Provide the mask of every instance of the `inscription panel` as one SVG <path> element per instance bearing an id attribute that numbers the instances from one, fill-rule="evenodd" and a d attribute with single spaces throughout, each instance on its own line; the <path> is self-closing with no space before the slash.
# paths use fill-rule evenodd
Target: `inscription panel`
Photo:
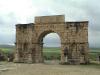
<path id="1" fill-rule="evenodd" d="M 47 16 L 35 17 L 35 24 L 39 24 L 38 23 L 40 24 L 47 23 L 58 23 L 65 22 L 65 18 L 64 15 L 58 15 L 54 16 Z"/>

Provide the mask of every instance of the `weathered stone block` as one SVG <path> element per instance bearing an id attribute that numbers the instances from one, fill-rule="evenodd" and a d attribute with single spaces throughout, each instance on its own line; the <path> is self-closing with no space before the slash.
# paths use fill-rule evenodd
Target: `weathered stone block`
<path id="1" fill-rule="evenodd" d="M 57 33 L 60 37 L 61 41 L 61 63 L 65 63 L 67 61 L 65 60 L 69 60 L 67 62 L 70 64 L 74 64 L 87 63 L 89 62 L 88 57 L 88 49 L 89 51 L 88 46 L 88 21 L 74 22 L 65 22 L 65 18 L 64 15 L 57 15 L 53 16 L 43 16 L 35 17 L 35 24 L 32 23 L 28 24 L 17 24 L 16 27 L 16 49 L 15 58 L 15 62 L 34 63 L 32 62 L 37 63 L 43 63 L 43 37 L 48 34 L 53 32 Z M 65 57 L 64 52 L 65 48 L 67 51 L 65 51 L 67 55 L 67 57 Z"/>

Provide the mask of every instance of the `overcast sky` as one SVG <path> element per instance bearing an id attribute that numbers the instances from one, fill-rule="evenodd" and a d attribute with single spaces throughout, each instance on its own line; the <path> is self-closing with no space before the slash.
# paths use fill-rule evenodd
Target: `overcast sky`
<path id="1" fill-rule="evenodd" d="M 15 40 L 15 24 L 22 23 L 34 23 L 34 17 L 37 16 L 55 15 L 62 15 L 62 14 L 66 16 L 66 21 L 75 21 L 88 20 L 89 22 L 89 43 L 91 47 L 99 47 L 100 43 L 100 12 L 100 0 L 0 0 L 0 44 L 14 44 Z M 54 34 L 50 34 L 44 41 L 44 42 L 48 42 L 52 40 L 55 42 L 59 42 L 59 38 L 58 36 Z M 49 38 L 51 37 L 52 39 Z"/>

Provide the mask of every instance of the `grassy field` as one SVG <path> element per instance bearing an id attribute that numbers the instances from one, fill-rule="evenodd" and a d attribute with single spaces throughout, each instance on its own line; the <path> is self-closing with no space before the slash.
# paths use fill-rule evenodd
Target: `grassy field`
<path id="1" fill-rule="evenodd" d="M 14 52 L 15 47 L 10 45 L 0 45 L 0 49 L 5 53 L 10 53 Z"/>
<path id="2" fill-rule="evenodd" d="M 60 50 L 62 49 L 58 48 L 54 47 L 56 48 L 44 48 L 43 53 L 44 51 L 44 56 L 48 56 L 46 57 L 50 58 L 50 56 L 58 57 L 59 58 L 61 51 Z M 89 53 L 89 55 L 90 59 L 95 60 L 97 60 L 98 56 L 99 54 L 100 56 L 100 48 L 90 48 Z"/>
<path id="3" fill-rule="evenodd" d="M 45 47 L 43 50 L 43 54 L 45 58 L 49 60 L 50 59 L 52 58 L 50 57 L 56 57 L 54 58 L 60 59 L 60 57 L 61 49 L 57 47 Z M 90 48 L 89 53 L 89 55 L 90 59 L 95 60 L 97 60 L 98 55 L 100 55 L 100 48 Z M 4 46 L 0 48 L 0 50 L 1 48 L 3 52 L 7 54 L 7 53 L 11 53 L 14 52 L 15 48 L 12 46 L 8 47 L 10 46 Z"/>

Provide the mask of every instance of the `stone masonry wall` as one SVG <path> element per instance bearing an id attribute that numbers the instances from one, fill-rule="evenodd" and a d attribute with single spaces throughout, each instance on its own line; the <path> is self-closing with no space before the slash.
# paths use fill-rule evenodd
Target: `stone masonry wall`
<path id="1" fill-rule="evenodd" d="M 67 56 L 68 63 L 70 64 L 74 64 L 87 63 L 89 62 L 88 55 L 88 49 L 89 51 L 88 44 L 88 21 L 74 22 L 65 22 L 65 18 L 64 15 L 57 15 L 53 16 L 45 16 L 35 17 L 35 23 L 33 24 L 34 23 L 26 24 L 17 24 L 16 27 L 16 45 L 15 60 L 13 61 L 18 62 L 35 63 L 43 63 L 44 59 L 43 58 L 43 37 L 48 34 L 53 32 L 58 34 L 60 36 L 61 42 L 61 63 L 65 63 L 66 58 L 65 57 Z"/>

